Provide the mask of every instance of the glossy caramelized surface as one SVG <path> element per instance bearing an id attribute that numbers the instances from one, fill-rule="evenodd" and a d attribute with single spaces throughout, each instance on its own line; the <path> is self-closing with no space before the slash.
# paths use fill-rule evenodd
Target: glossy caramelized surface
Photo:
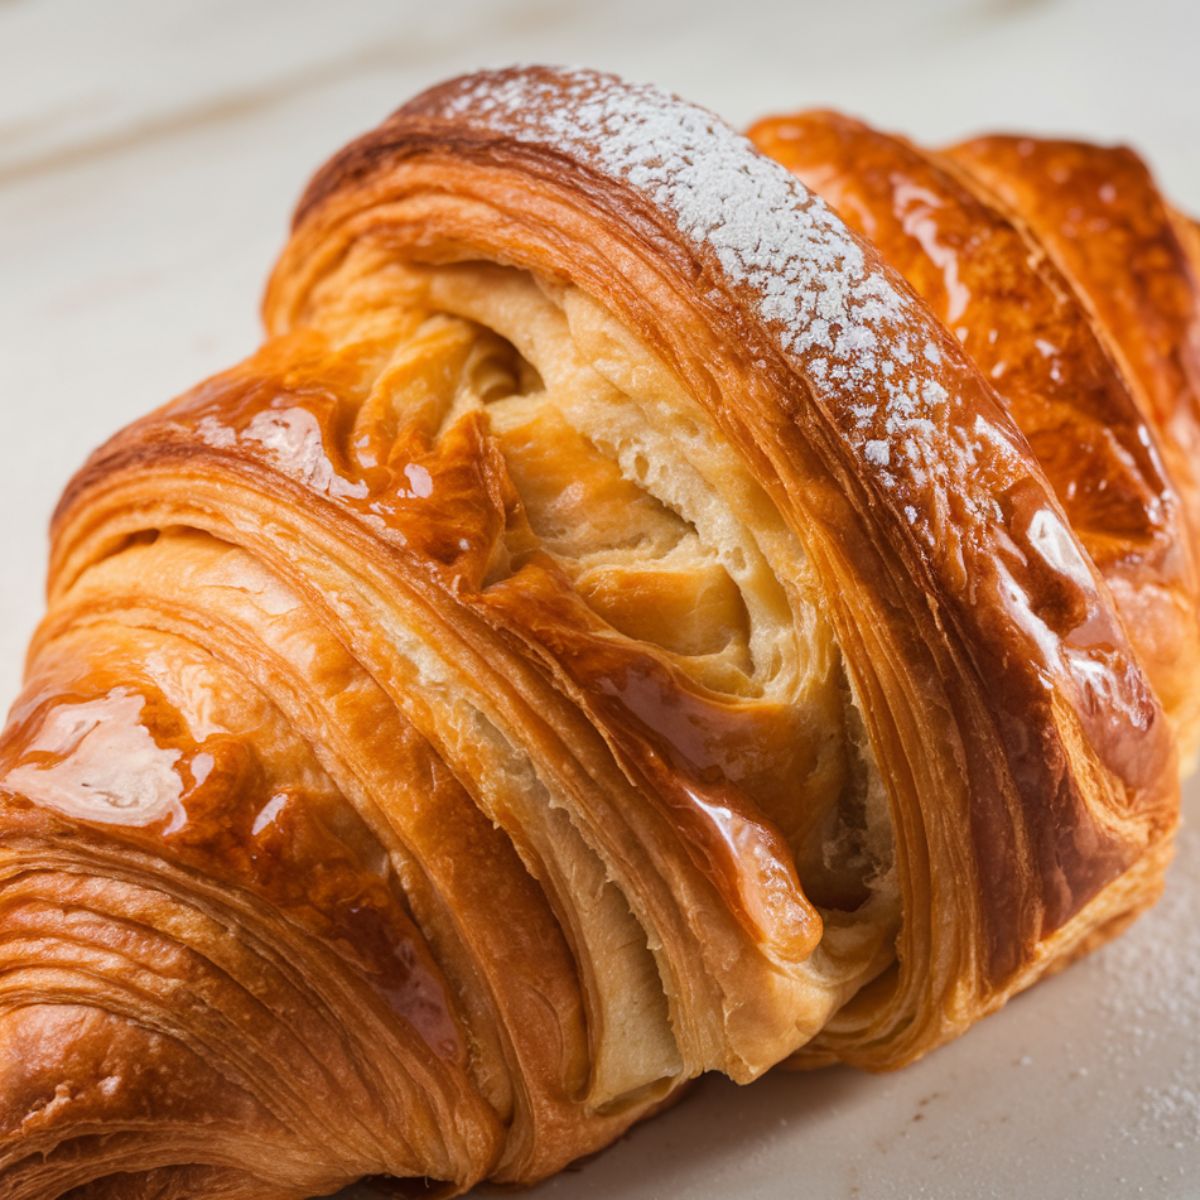
<path id="1" fill-rule="evenodd" d="M 6 734 L 4 771 L 7 784 L 30 800 L 76 820 L 107 827 L 120 838 L 218 884 L 242 889 L 348 957 L 393 1009 L 440 1057 L 461 1058 L 463 1048 L 440 975 L 410 920 L 387 856 L 280 716 L 253 701 L 236 706 L 231 721 L 220 713 L 222 698 L 243 694 L 246 684 L 173 637 L 132 636 L 122 627 L 100 625 L 106 644 L 101 662 L 89 662 L 86 651 L 97 639 L 64 638 L 53 652 L 71 656 L 40 676 L 38 690 L 17 705 Z M 143 672 L 147 664 L 160 670 L 170 663 L 168 686 L 186 678 L 188 695 L 176 704 Z"/>
<path id="2" fill-rule="evenodd" d="M 1106 578 L 1153 682 L 1191 753 L 1196 745 L 1198 713 L 1197 532 L 1193 466 L 1200 420 L 1193 383 L 1197 294 L 1193 268 L 1171 226 L 1170 215 L 1142 164 L 1128 151 L 1022 139 L 986 138 L 938 155 L 837 113 L 813 112 L 761 121 L 749 133 L 760 149 L 778 159 L 822 196 L 896 268 L 955 336 L 1009 408 L 1052 484 L 1083 545 Z"/>
<path id="3" fill-rule="evenodd" d="M 265 300 L 268 339 L 256 354 L 136 423 L 100 449 L 70 485 L 55 520 L 49 612 L 31 650 L 28 684 L 0 744 L 0 905 L 15 936 L 0 942 L 0 1168 L 7 1195 L 305 1197 L 382 1174 L 465 1188 L 484 1177 L 528 1183 L 607 1143 L 706 1069 L 748 1081 L 782 1060 L 892 1067 L 916 1058 L 1123 924 L 1156 896 L 1177 813 L 1176 741 L 1190 744 L 1197 635 L 1190 515 L 1158 415 L 1083 285 L 994 181 L 829 113 L 764 123 L 753 134 L 842 216 L 702 109 L 601 75 L 533 68 L 466 77 L 425 94 L 332 161 L 311 184 Z"/>
<path id="4" fill-rule="evenodd" d="M 1035 233 L 1049 255 L 1071 278 L 1077 294 L 1092 314 L 1153 425 L 1159 430 L 1176 485 L 1186 499 L 1194 537 L 1200 522 L 1196 477 L 1200 432 L 1200 340 L 1196 300 L 1200 269 L 1193 223 L 1174 212 L 1159 191 L 1145 163 L 1129 148 L 1006 136 L 982 137 L 950 148 L 946 154 L 989 187 Z"/>

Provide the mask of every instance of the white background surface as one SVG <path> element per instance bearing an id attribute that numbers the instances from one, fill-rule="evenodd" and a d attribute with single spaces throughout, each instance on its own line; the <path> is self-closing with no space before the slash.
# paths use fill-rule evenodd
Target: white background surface
<path id="1" fill-rule="evenodd" d="M 40 610 L 46 521 L 61 486 L 90 449 L 116 427 L 253 348 L 257 296 L 305 177 L 332 151 L 426 84 L 463 69 L 515 61 L 583 62 L 662 83 L 743 123 L 759 113 L 817 104 L 837 107 L 932 141 L 999 126 L 1086 135 L 1139 145 L 1181 206 L 1200 213 L 1200 8 L 1186 0 L 918 0 L 865 3 L 648 0 L 373 3 L 248 0 L 0 0 L 0 703 L 15 693 L 24 644 Z M 745 1197 L 861 1199 L 1200 1197 L 1200 835 L 1187 832 L 1165 902 L 1123 940 L 1020 999 L 959 1042 L 901 1074 L 877 1079 L 845 1071 L 770 1078 L 742 1091 L 714 1081 L 611 1151 L 543 1188 L 555 1200 Z"/>

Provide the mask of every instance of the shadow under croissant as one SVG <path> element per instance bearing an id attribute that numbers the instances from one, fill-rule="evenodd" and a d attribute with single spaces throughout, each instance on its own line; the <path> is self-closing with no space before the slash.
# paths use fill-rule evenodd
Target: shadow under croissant
<path id="1" fill-rule="evenodd" d="M 562 1176 L 552 1179 L 527 1193 L 531 1198 L 553 1194 L 560 1186 L 570 1190 L 570 1175 L 603 1174 L 604 1180 L 588 1179 L 589 1193 L 614 1192 L 625 1154 L 636 1158 L 639 1183 L 652 1193 L 657 1178 L 668 1195 L 671 1182 L 678 1175 L 678 1155 L 715 1164 L 741 1159 L 753 1152 L 757 1136 L 767 1127 L 812 1121 L 868 1094 L 877 1078 L 869 1073 L 839 1065 L 812 1071 L 793 1071 L 780 1067 L 750 1086 L 738 1085 L 715 1073 L 693 1082 L 675 1104 L 665 1107 L 657 1117 L 634 1126 L 615 1145 L 577 1162 Z M 513 1190 L 484 1184 L 471 1194 L 481 1198 L 511 1194 Z M 344 1200 L 370 1200 L 370 1193 L 346 1192 Z"/>
<path id="2" fill-rule="evenodd" d="M 1161 1038 L 1172 1040 L 1177 1079 L 1189 1079 L 1189 1051 L 1170 1035 L 1176 1024 L 1188 1031 L 1191 1009 L 1175 1000 L 1187 991 L 1196 942 L 1192 918 L 1194 883 L 1200 876 L 1200 842 L 1193 825 L 1200 817 L 1200 790 L 1192 790 L 1183 805 L 1188 824 L 1170 873 L 1167 901 L 1154 908 L 1136 929 L 1071 971 L 1012 998 L 997 1017 L 996 1038 L 989 1047 L 985 1036 L 943 1048 L 901 1072 L 874 1074 L 843 1066 L 796 1072 L 780 1066 L 749 1086 L 739 1086 L 716 1074 L 697 1080 L 655 1118 L 632 1127 L 616 1144 L 573 1164 L 562 1174 L 522 1194 L 534 1200 L 557 1195 L 580 1200 L 626 1194 L 621 1183 L 635 1175 L 637 1196 L 692 1196 L 693 1190 L 679 1187 L 679 1165 L 684 1160 L 715 1177 L 724 1169 L 736 1170 L 744 1181 L 747 1165 L 768 1156 L 764 1144 L 777 1138 L 785 1142 L 776 1156 L 800 1173 L 816 1145 L 832 1156 L 846 1155 L 845 1142 L 822 1135 L 822 1124 L 854 1129 L 850 1162 L 842 1161 L 849 1196 L 882 1194 L 868 1188 L 874 1169 L 887 1172 L 895 1187 L 886 1196 L 910 1195 L 911 1172 L 945 1171 L 956 1152 L 972 1161 L 980 1179 L 991 1179 L 998 1161 L 1012 1166 L 1011 1150 L 1041 1132 L 1057 1145 L 1065 1141 L 1031 1091 L 1026 1068 L 1037 1067 L 1033 1083 L 1055 1099 L 1056 1112 L 1074 1109 L 1074 1129 L 1091 1124 L 1136 1141 L 1150 1124 L 1157 1141 L 1167 1144 L 1188 1127 L 1186 1112 L 1167 1123 L 1154 1107 L 1155 1085 L 1149 1081 L 1135 1094 L 1129 1079 L 1139 1076 L 1146 1047 Z M 360 1185 L 341 1194 L 337 1200 L 375 1200 L 390 1193 Z M 483 1184 L 470 1195 L 480 1199 L 514 1194 L 512 1189 Z M 911 1135 L 920 1154 L 901 1163 L 893 1153 Z M 1012 1090 L 1021 1100 L 1015 1108 L 998 1074 L 1012 1071 Z M 1006 1131 L 989 1145 L 977 1136 L 990 1125 Z M 1004 1016 L 1018 1014 L 1023 1035 L 1015 1041 Z M 996 1094 L 990 1109 L 978 1102 L 983 1092 Z M 1114 1015 L 1120 1017 L 1097 1044 L 1096 1038 Z M 1070 1106 L 1058 1103 L 1073 1086 Z"/>

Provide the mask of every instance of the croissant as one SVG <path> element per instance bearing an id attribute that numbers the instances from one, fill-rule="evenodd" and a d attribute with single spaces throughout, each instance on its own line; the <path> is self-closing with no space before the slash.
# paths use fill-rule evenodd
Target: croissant
<path id="1" fill-rule="evenodd" d="M 1196 228 L 1167 206 L 1130 152 L 992 137 L 932 155 L 829 113 L 761 122 L 748 141 L 690 103 L 595 72 L 524 68 L 471 75 L 431 89 L 335 157 L 310 183 L 264 299 L 267 341 L 253 356 L 134 424 L 97 451 L 69 486 L 54 519 L 48 605 L 0 751 L 0 1195 L 5 1199 L 311 1198 L 370 1175 L 406 1178 L 455 1193 L 483 1179 L 527 1184 L 607 1144 L 708 1070 L 748 1082 L 778 1063 L 891 1068 L 914 1060 L 1121 928 L 1159 894 L 1178 813 L 1179 774 L 1200 726 L 1196 560 L 1200 539 Z"/>

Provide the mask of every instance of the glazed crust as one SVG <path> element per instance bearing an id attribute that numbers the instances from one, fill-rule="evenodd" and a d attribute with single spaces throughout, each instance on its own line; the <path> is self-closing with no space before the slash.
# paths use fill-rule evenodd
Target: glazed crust
<path id="1" fill-rule="evenodd" d="M 827 113 L 756 128 L 758 143 L 811 181 L 874 248 L 791 175 L 703 110 L 599 74 L 531 68 L 471 75 L 428 91 L 334 158 L 308 187 L 263 304 L 268 340 L 256 354 L 117 435 L 74 478 L 54 519 L 49 609 L 0 753 L 4 830 L 0 901 L 17 936 L 4 947 L 3 1195 L 314 1196 L 368 1174 L 426 1177 L 459 1191 L 484 1178 L 529 1183 L 604 1145 L 707 1069 L 747 1082 L 780 1061 L 895 1067 L 920 1056 L 1119 928 L 1157 896 L 1178 813 L 1178 746 L 1194 736 L 1197 636 L 1189 502 L 1148 401 L 1060 254 L 1032 255 L 1036 228 L 992 182 Z M 902 170 L 938 215 L 925 241 L 893 194 Z M 961 242 L 957 293 L 928 249 L 933 237 Z M 1053 325 L 1056 351 L 1044 356 L 1033 340 Z"/>
<path id="2" fill-rule="evenodd" d="M 1200 639 L 1195 558 L 1197 518 L 1192 471 L 1200 425 L 1188 376 L 1188 325 L 1198 308 L 1194 284 L 1179 246 L 1164 251 L 1131 248 L 1135 233 L 1113 225 L 1138 213 L 1163 245 L 1173 242 L 1164 207 L 1145 170 L 1128 152 L 1071 146 L 1075 158 L 1094 163 L 1087 178 L 1066 174 L 1054 160 L 1055 144 L 1033 139 L 980 139 L 941 156 L 836 113 L 811 112 L 759 122 L 749 133 L 758 148 L 778 159 L 827 201 L 895 267 L 958 339 L 1026 436 L 1083 545 L 1110 587 L 1135 647 L 1189 757 L 1196 745 Z M 1140 261 L 1158 254 L 1161 284 L 1144 280 Z M 1005 168 L 1039 175 L 1006 183 Z M 1156 348 L 1149 347 L 1145 330 L 1163 329 Z M 1086 218 L 1079 214 L 1089 203 L 1101 210 Z M 1068 210 L 1085 228 L 1064 224 Z"/>

